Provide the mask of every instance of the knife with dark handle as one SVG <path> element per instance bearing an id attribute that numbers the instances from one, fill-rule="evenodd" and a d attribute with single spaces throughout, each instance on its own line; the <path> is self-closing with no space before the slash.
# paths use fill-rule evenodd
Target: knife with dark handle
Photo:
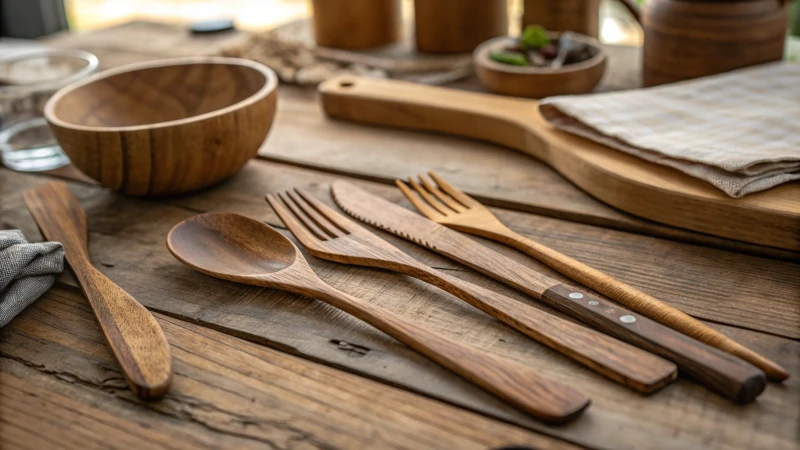
<path id="1" fill-rule="evenodd" d="M 766 383 L 765 374 L 747 362 L 695 340 L 661 324 L 600 297 L 569 286 L 520 264 L 488 248 L 459 233 L 344 181 L 336 180 L 331 188 L 334 199 L 342 209 L 353 217 L 416 243 L 468 266 L 538 299 L 603 332 L 674 362 L 682 372 L 710 389 L 739 403 L 750 403 L 764 390 Z"/>

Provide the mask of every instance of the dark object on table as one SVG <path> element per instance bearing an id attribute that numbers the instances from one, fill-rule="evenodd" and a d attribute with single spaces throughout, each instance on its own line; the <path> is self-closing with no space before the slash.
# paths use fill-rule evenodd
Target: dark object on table
<path id="1" fill-rule="evenodd" d="M 772 0 L 704 1 L 648 0 L 640 10 L 633 0 L 621 0 L 642 24 L 644 32 L 643 79 L 644 86 L 651 86 L 726 72 L 734 69 L 781 60 L 783 56 L 787 26 L 787 8 L 784 2 Z"/>
<path id="2" fill-rule="evenodd" d="M 191 23 L 189 28 L 192 33 L 197 34 L 209 34 L 235 30 L 235 26 L 233 20 L 229 19 L 218 19 L 214 20 L 208 20 Z"/>
<path id="3" fill-rule="evenodd" d="M 419 52 L 434 53 L 464 53 L 472 51 L 481 43 L 492 38 L 508 34 L 508 9 L 506 0 L 415 0 L 415 19 L 416 45 Z"/>
<path id="4" fill-rule="evenodd" d="M 378 47 L 392 43 L 399 39 L 402 27 L 402 5 L 401 0 L 313 0 L 313 18 L 315 39 L 318 46 L 352 50 L 366 49 Z"/>
<path id="5" fill-rule="evenodd" d="M 14 317 L 48 290 L 54 283 L 57 275 L 64 270 L 64 251 L 61 244 L 57 242 L 28 243 L 20 230 L 0 230 L 0 327 L 4 326 Z"/>

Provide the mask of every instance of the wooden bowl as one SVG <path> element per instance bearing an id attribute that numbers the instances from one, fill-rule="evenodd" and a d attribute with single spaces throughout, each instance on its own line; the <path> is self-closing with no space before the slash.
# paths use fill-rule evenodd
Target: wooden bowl
<path id="1" fill-rule="evenodd" d="M 559 69 L 515 66 L 495 62 L 488 57 L 491 52 L 500 50 L 514 43 L 514 38 L 505 36 L 489 40 L 480 45 L 473 53 L 473 58 L 476 72 L 483 86 L 494 92 L 506 95 L 534 98 L 540 98 L 557 95 L 582 94 L 591 92 L 603 76 L 606 64 L 606 54 L 598 41 L 590 37 L 574 33 L 574 39 L 596 49 L 595 55 L 589 59 L 578 63 L 566 65 Z M 560 33 L 550 33 L 551 39 L 558 37 Z"/>
<path id="2" fill-rule="evenodd" d="M 129 195 L 150 196 L 186 193 L 217 183 L 235 173 L 255 155 L 267 136 L 275 114 L 277 98 L 277 77 L 272 70 L 256 62 L 235 58 L 198 57 L 141 63 L 106 71 L 58 91 L 46 104 L 44 113 L 57 139 L 76 167 L 106 187 Z"/>

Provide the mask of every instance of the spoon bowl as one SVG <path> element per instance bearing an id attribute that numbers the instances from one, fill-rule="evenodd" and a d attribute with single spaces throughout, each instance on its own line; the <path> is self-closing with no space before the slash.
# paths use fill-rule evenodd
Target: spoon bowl
<path id="1" fill-rule="evenodd" d="M 226 213 L 209 213 L 191 217 L 178 224 L 169 232 L 167 240 L 168 249 L 180 261 L 206 274 L 239 282 L 252 283 L 248 278 L 257 276 L 261 278 L 288 268 L 297 260 L 298 251 L 291 241 L 272 228 L 258 221 L 242 215 Z"/>

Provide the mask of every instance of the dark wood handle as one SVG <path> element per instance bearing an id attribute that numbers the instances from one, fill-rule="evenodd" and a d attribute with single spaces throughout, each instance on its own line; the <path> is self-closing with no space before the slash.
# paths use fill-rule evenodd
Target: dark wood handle
<path id="1" fill-rule="evenodd" d="M 168 390 L 172 376 L 170 350 L 165 336 L 152 314 L 130 295 L 93 267 L 88 259 L 86 218 L 82 208 L 67 186 L 61 182 L 51 182 L 25 192 L 23 196 L 25 203 L 44 236 L 49 240 L 61 242 L 65 249 L 66 258 L 92 307 L 105 336 L 121 367 L 123 373 L 131 389 L 142 398 L 153 398 L 161 396 Z"/>
<path id="2" fill-rule="evenodd" d="M 677 368 L 675 364 L 638 348 L 591 329 L 561 318 L 507 297 L 421 265 L 417 269 L 422 271 L 417 277 L 438 286 L 541 343 L 638 392 L 647 394 L 654 392 L 673 381 L 677 376 Z"/>
<path id="3" fill-rule="evenodd" d="M 411 323 L 388 311 L 323 284 L 317 293 L 317 297 L 375 327 L 486 390 L 544 421 L 552 423 L 561 423 L 575 418 L 589 405 L 590 400 L 580 392 L 543 377 L 530 368 L 510 360 L 499 358 L 466 345 L 448 339 L 437 333 Z"/>
<path id="4" fill-rule="evenodd" d="M 702 343 L 657 323 L 642 315 L 632 312 L 586 292 L 580 291 L 560 283 L 543 292 L 542 299 L 553 306 L 558 308 L 604 332 L 672 361 L 678 365 L 680 371 L 711 389 L 740 403 L 752 402 L 765 388 L 766 378 L 763 372 L 743 360 Z"/>
<path id="5" fill-rule="evenodd" d="M 507 227 L 489 235 L 533 257 L 570 278 L 622 304 L 680 332 L 700 341 L 741 358 L 765 372 L 768 378 L 775 381 L 783 381 L 789 377 L 788 372 L 778 364 L 732 340 L 723 334 L 688 315 L 631 286 L 563 254 L 518 234 Z"/>

